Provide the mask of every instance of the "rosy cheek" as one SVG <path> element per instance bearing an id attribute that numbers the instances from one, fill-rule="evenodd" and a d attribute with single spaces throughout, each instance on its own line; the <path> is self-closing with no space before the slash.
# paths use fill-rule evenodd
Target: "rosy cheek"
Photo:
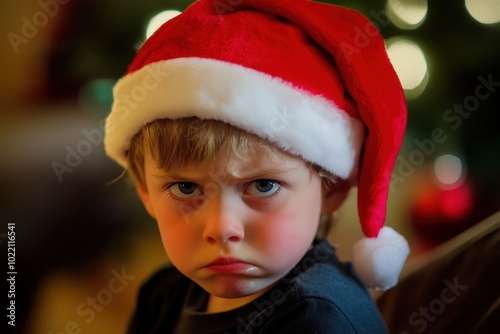
<path id="1" fill-rule="evenodd" d="M 271 214 L 262 219 L 261 229 L 258 233 L 260 234 L 260 238 L 266 245 L 271 252 L 279 257 L 283 257 L 284 263 L 288 260 L 293 261 L 303 255 L 308 248 L 314 237 L 318 226 L 320 208 L 318 196 L 312 196 L 307 199 L 303 198 L 297 199 L 297 198 L 283 206 Z"/>
<path id="2" fill-rule="evenodd" d="M 278 254 L 282 253 L 284 248 L 288 247 L 290 244 L 294 245 L 296 237 L 300 236 L 300 228 L 298 232 L 293 220 L 294 220 L 293 215 L 282 212 L 277 212 L 272 215 L 268 215 L 260 221 L 257 227 L 250 232 L 249 230 L 248 237 L 254 236 L 252 239 L 257 242 L 258 246 L 262 249 L 266 249 L 274 254 Z"/>
<path id="3" fill-rule="evenodd" d="M 175 259 L 181 259 L 188 254 L 191 246 L 190 242 L 193 239 L 189 237 L 190 233 L 188 224 L 183 222 L 173 223 L 172 217 L 169 219 L 158 219 L 158 225 L 163 245 L 168 257 L 175 262 Z"/>

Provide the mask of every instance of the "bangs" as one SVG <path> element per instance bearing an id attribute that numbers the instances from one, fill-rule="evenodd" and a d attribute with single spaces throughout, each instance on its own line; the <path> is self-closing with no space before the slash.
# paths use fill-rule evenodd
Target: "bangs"
<path id="1" fill-rule="evenodd" d="M 130 170 L 135 177 L 145 184 L 144 175 L 144 158 L 146 151 L 151 156 L 157 167 L 166 170 L 191 165 L 198 165 L 214 159 L 227 159 L 233 156 L 244 162 L 247 157 L 254 156 L 256 152 L 263 153 L 285 153 L 274 145 L 263 139 L 226 123 L 215 120 L 207 120 L 194 117 L 190 118 L 170 119 L 157 120 L 147 125 L 137 134 L 132 139 L 128 155 Z"/>

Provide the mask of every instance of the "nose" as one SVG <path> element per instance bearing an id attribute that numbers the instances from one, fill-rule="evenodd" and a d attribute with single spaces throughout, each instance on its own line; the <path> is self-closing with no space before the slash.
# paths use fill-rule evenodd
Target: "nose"
<path id="1" fill-rule="evenodd" d="M 242 212 L 238 212 L 238 204 L 233 201 L 220 198 L 215 199 L 211 199 L 206 208 L 205 225 L 203 235 L 204 240 L 210 243 L 219 243 L 236 242 L 241 241 L 244 237 L 244 231 L 243 216 Z"/>

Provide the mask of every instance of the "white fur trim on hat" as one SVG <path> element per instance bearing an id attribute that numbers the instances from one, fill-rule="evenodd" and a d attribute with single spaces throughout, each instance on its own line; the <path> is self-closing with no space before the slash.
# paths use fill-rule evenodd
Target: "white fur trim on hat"
<path id="1" fill-rule="evenodd" d="M 389 227 L 382 227 L 377 238 L 370 238 L 366 237 L 356 242 L 352 250 L 352 261 L 355 271 L 363 283 L 370 288 L 386 290 L 396 285 L 401 270 L 409 253 L 409 247 L 407 241 L 393 229 Z"/>
<path id="2" fill-rule="evenodd" d="M 301 90 L 278 78 L 238 65 L 211 59 L 195 58 L 179 58 L 149 64 L 119 80 L 114 89 L 114 105 L 106 123 L 105 147 L 108 154 L 126 169 L 127 165 L 126 153 L 132 137 L 145 125 L 156 119 L 194 117 L 219 120 L 223 121 L 267 139 L 290 153 L 302 156 L 306 160 L 318 164 L 341 178 L 352 178 L 356 176 L 360 151 L 365 135 L 365 129 L 361 122 L 349 116 L 324 97 Z"/>

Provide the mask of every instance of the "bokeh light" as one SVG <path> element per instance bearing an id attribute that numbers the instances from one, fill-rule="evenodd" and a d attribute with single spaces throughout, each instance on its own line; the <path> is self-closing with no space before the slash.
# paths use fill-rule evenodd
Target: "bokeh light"
<path id="1" fill-rule="evenodd" d="M 441 156 L 437 158 L 434 165 L 434 169 L 436 177 L 440 184 L 449 187 L 455 187 L 459 186 L 462 182 L 464 178 L 464 167 L 462 161 L 459 157 L 450 154 L 446 154 Z"/>
<path id="2" fill-rule="evenodd" d="M 427 15 L 428 7 L 427 0 L 388 0 L 387 3 L 388 16 L 394 24 L 400 28 L 405 29 L 414 29 L 421 25 L 424 22 Z"/>
<path id="3" fill-rule="evenodd" d="M 467 10 L 472 17 L 479 22 L 485 24 L 492 24 L 500 22 L 500 0 L 466 0 L 465 5 Z"/>
<path id="4" fill-rule="evenodd" d="M 471 210 L 473 202 L 472 195 L 471 191 L 468 186 L 461 186 L 456 188 L 444 191 L 441 195 L 442 197 L 441 203 L 444 216 L 452 220 L 458 220 L 463 217 L 469 214 Z"/>
<path id="5" fill-rule="evenodd" d="M 182 13 L 176 10 L 166 10 L 156 15 L 149 21 L 146 32 L 146 38 L 148 38 L 163 24 L 169 20 Z"/>
<path id="6" fill-rule="evenodd" d="M 389 57 L 397 73 L 403 87 L 408 98 L 414 98 L 419 96 L 424 90 L 428 81 L 428 65 L 424 54 L 421 48 L 416 43 L 400 37 L 393 37 L 386 42 Z"/>
<path id="7" fill-rule="evenodd" d="M 92 114 L 95 114 L 100 117 L 104 117 L 108 114 L 112 104 L 113 99 L 112 94 L 112 90 L 116 80 L 112 79 L 102 78 L 88 81 L 80 89 L 78 97 L 78 104 L 83 110 Z"/>

